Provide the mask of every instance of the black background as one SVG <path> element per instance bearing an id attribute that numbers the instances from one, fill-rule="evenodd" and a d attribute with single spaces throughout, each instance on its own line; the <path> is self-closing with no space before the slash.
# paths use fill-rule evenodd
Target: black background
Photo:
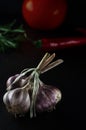
<path id="1" fill-rule="evenodd" d="M 61 58 L 64 60 L 64 63 L 57 67 L 51 70 L 40 77 L 46 84 L 51 84 L 57 86 L 62 92 L 62 101 L 57 105 L 56 110 L 50 113 L 45 113 L 41 115 L 38 115 L 37 118 L 31 119 L 29 119 L 29 115 L 28 115 L 23 118 L 18 118 L 16 119 L 7 112 L 4 105 L 2 101 L 3 94 L 5 93 L 6 85 L 5 86 L 6 81 L 10 76 L 20 72 L 23 69 L 28 67 L 32 67 L 36 66 L 44 54 L 45 52 L 35 48 L 32 44 L 23 44 L 21 48 L 17 50 L 10 51 L 3 54 L 0 54 L 0 130 L 24 130 L 31 129 L 29 130 L 38 129 L 57 129 L 61 130 L 68 129 L 76 129 L 80 128 L 83 129 L 85 125 L 86 119 L 86 99 L 86 67 L 86 46 L 77 47 L 61 50 L 54 51 L 56 54 L 56 59 Z M 67 16 L 65 22 L 62 27 L 64 31 L 63 31 L 62 35 L 66 35 L 64 34 L 66 27 L 67 29 L 73 27 L 73 28 L 78 27 L 86 27 L 86 9 L 86 5 L 85 0 L 68 0 L 68 11 Z M 0 24 L 9 22 L 15 18 L 20 19 L 22 19 L 21 8 L 21 7 L 23 0 L 0 0 Z M 73 35 L 73 32 L 70 30 L 69 34 Z M 48 32 L 45 34 L 49 36 L 49 33 Z M 54 35 L 55 33 L 55 36 L 57 31 L 52 34 Z"/>

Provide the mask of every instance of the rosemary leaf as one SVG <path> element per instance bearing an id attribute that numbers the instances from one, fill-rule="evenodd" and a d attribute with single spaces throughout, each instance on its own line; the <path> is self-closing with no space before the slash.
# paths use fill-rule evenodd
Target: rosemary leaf
<path id="1" fill-rule="evenodd" d="M 10 32 L 15 33 L 24 33 L 25 31 L 21 29 L 13 29 L 15 30 L 11 30 Z"/>
<path id="2" fill-rule="evenodd" d="M 17 46 L 17 44 L 8 40 L 7 41 L 7 45 L 8 43 L 9 47 L 16 48 Z"/>
<path id="3" fill-rule="evenodd" d="M 0 31 L 4 32 L 8 32 L 10 30 L 7 28 L 0 27 Z"/>
<path id="4" fill-rule="evenodd" d="M 20 42 L 25 40 L 26 38 L 27 40 L 27 36 L 22 24 L 16 27 L 15 23 L 16 25 L 16 21 L 15 19 L 12 23 L 2 26 L 0 26 L 0 52 L 3 52 L 9 48 L 17 48 L 19 43 Z"/>

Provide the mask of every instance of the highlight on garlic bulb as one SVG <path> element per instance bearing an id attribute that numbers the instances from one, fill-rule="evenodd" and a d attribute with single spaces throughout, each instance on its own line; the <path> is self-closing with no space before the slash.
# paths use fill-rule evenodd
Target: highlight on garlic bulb
<path id="1" fill-rule="evenodd" d="M 41 112 L 53 110 L 54 107 L 55 109 L 56 104 L 60 101 L 62 97 L 62 93 L 61 92 L 58 88 L 53 86 L 54 85 L 47 85 L 43 83 L 40 79 L 40 74 L 42 74 L 53 68 L 58 65 L 62 63 L 64 61 L 61 59 L 59 59 L 53 62 L 51 61 L 55 58 L 55 54 L 54 52 L 51 56 L 49 53 L 46 53 L 36 68 L 30 68 L 25 69 L 19 74 L 14 75 L 9 78 L 8 79 L 6 83 L 7 88 L 7 92 L 5 93 L 3 97 L 3 101 L 8 111 L 9 112 L 15 115 L 20 114 L 20 115 L 24 114 L 28 112 L 30 113 L 30 118 L 34 117 L 36 116 L 36 112 Z"/>

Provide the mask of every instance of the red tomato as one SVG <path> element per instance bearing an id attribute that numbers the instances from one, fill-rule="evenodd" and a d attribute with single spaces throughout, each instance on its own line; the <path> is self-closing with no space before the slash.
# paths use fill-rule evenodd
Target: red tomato
<path id="1" fill-rule="evenodd" d="M 64 0 L 24 0 L 23 5 L 22 12 L 25 20 L 31 28 L 45 30 L 54 29 L 61 25 L 61 24 L 64 20 L 66 14 L 67 8 L 67 2 Z"/>

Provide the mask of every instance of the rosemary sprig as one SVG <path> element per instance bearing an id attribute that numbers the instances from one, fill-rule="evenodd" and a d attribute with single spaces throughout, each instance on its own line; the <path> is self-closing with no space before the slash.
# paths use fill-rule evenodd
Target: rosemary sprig
<path id="1" fill-rule="evenodd" d="M 0 26 L 0 52 L 3 52 L 9 48 L 17 48 L 19 44 L 20 41 L 21 43 L 21 41 L 26 39 L 26 33 L 23 27 L 23 25 L 16 26 L 16 22 L 15 19 L 12 23 L 2 26 Z"/>

